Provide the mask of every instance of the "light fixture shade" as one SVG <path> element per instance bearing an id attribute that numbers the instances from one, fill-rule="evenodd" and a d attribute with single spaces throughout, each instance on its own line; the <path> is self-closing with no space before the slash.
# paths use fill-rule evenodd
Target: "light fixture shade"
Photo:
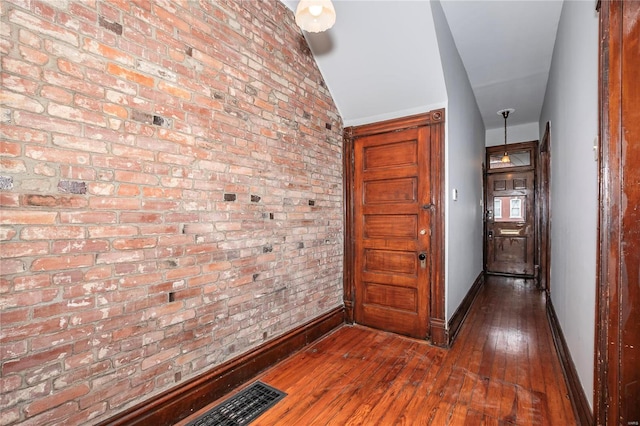
<path id="1" fill-rule="evenodd" d="M 332 27 L 334 25 L 336 18 L 335 10 L 331 0 L 300 0 L 297 7 L 295 17 L 297 25 L 305 31 L 315 33 L 325 31 Z"/>
<path id="2" fill-rule="evenodd" d="M 511 162 L 510 159 L 509 155 L 505 152 L 505 153 L 501 159 L 501 162 L 504 163 L 509 163 Z"/>

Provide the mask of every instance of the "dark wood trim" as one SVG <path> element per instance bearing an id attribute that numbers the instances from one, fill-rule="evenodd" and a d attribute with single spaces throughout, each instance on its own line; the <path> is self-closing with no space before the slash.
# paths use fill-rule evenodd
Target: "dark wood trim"
<path id="1" fill-rule="evenodd" d="M 447 335 L 445 312 L 445 273 L 444 262 L 445 216 L 444 208 L 445 192 L 444 128 L 445 118 L 445 109 L 439 109 L 422 114 L 354 127 L 348 127 L 344 129 L 345 201 L 345 212 L 352 215 L 354 206 L 353 193 L 353 149 L 356 138 L 421 126 L 429 126 L 430 131 L 431 151 L 430 155 L 433 161 L 434 168 L 431 180 L 431 189 L 433 209 L 433 232 L 431 236 L 432 257 L 431 268 L 428 336 L 433 344 L 438 346 L 447 347 L 449 342 Z M 354 286 L 353 221 L 356 219 L 351 216 L 345 219 L 345 244 L 344 289 L 346 315 L 347 321 L 353 321 L 353 315 L 355 291 Z"/>
<path id="2" fill-rule="evenodd" d="M 353 138 L 356 138 L 394 131 L 401 129 L 406 129 L 414 127 L 428 126 L 434 123 L 439 123 L 444 122 L 445 116 L 444 108 L 424 113 L 418 114 L 411 116 L 387 120 L 376 123 L 368 124 L 359 126 L 355 126 L 347 128 L 351 134 Z"/>
<path id="3" fill-rule="evenodd" d="M 541 140 L 539 148 L 540 152 L 549 152 L 550 150 L 550 123 L 551 122 L 547 121 L 545 127 L 545 129 L 543 137 Z"/>
<path id="4" fill-rule="evenodd" d="M 485 282 L 485 275 L 482 271 L 476 279 L 460 304 L 448 322 L 448 330 L 447 334 L 448 340 L 448 346 L 451 347 L 456 337 L 471 308 L 473 302 L 477 296 Z"/>
<path id="5" fill-rule="evenodd" d="M 599 425 L 606 425 L 611 418 L 608 407 L 612 401 L 618 402 L 618 386 L 614 386 L 610 389 L 610 380 L 618 379 L 618 369 L 613 368 L 613 373 L 609 375 L 610 357 L 618 355 L 609 349 L 609 333 L 617 331 L 607 324 L 613 319 L 613 326 L 618 325 L 619 321 L 615 319 L 615 312 L 620 311 L 617 302 L 617 283 L 619 279 L 616 263 L 619 259 L 620 230 L 617 225 L 619 201 L 617 192 L 611 188 L 610 181 L 615 182 L 619 180 L 619 176 L 609 178 L 603 171 L 603 167 L 612 168 L 611 172 L 616 175 L 620 173 L 620 158 L 619 145 L 610 143 L 611 138 L 619 139 L 618 130 L 614 124 L 612 129 L 613 135 L 610 134 L 610 125 L 619 120 L 616 109 L 612 109 L 613 117 L 609 114 L 609 84 L 619 85 L 619 75 L 609 76 L 609 51 L 611 42 L 619 49 L 620 35 L 615 33 L 609 35 L 610 23 L 610 8 L 600 2 L 599 17 L 599 149 L 599 200 L 596 301 L 594 368 L 594 417 Z M 620 99 L 613 98 L 613 104 L 620 103 Z M 614 262 L 609 262 L 607 256 L 611 256 Z M 609 286 L 614 293 L 609 296 Z M 614 309 L 613 316 L 610 309 Z M 612 195 L 615 199 L 611 200 Z"/>
<path id="6" fill-rule="evenodd" d="M 550 226 L 551 222 L 550 201 L 551 157 L 551 148 L 550 121 L 545 124 L 545 131 L 538 150 L 538 159 L 536 171 L 537 175 L 536 183 L 537 195 L 537 231 L 536 242 L 538 243 L 536 264 L 539 266 L 538 271 L 538 287 L 550 294 L 550 287 L 551 241 Z"/>
<path id="7" fill-rule="evenodd" d="M 628 425 L 640 423 L 640 371 L 638 367 L 640 358 L 640 235 L 638 232 L 640 193 L 637 189 L 640 178 L 640 132 L 640 87 L 637 82 L 640 59 L 637 50 L 640 37 L 640 2 L 604 0 L 600 4 L 599 41 L 599 108 L 599 202 L 596 312 L 594 386 L 594 418 L 598 425 Z"/>
<path id="8" fill-rule="evenodd" d="M 122 412 L 98 424 L 111 426 L 122 425 L 140 425 L 169 426 L 186 417 L 229 392 L 266 369 L 339 327 L 344 323 L 344 307 L 338 307 L 325 314 L 285 334 L 223 364 L 215 367 L 208 372 Z"/>
<path id="9" fill-rule="evenodd" d="M 593 425 L 594 418 L 585 393 L 582 386 L 576 369 L 557 317 L 550 296 L 546 297 L 546 308 L 548 321 L 550 326 L 554 343 L 562 368 L 575 416 L 579 426 L 589 426 Z"/>
<path id="10" fill-rule="evenodd" d="M 445 117 L 444 110 L 432 111 L 432 125 L 430 125 L 431 139 L 431 160 L 433 168 L 432 179 L 432 203 L 435 207 L 433 230 L 431 245 L 433 251 L 431 269 L 430 318 L 430 335 L 432 344 L 443 347 L 448 347 L 448 340 L 446 330 L 445 303 L 445 210 L 444 205 L 446 197 L 445 190 L 445 144 L 444 125 Z"/>
<path id="11" fill-rule="evenodd" d="M 486 147 L 486 156 L 485 160 L 486 164 L 486 174 L 510 172 L 517 172 L 529 170 L 535 170 L 536 166 L 538 144 L 538 140 L 530 141 L 506 144 L 506 152 L 511 153 L 521 151 L 530 151 L 531 159 L 531 164 L 528 166 L 524 166 L 505 168 L 497 168 L 491 169 L 490 164 L 490 156 L 494 154 L 502 154 L 505 150 L 505 145 L 499 145 Z"/>
<path id="12" fill-rule="evenodd" d="M 354 242 L 354 224 L 353 220 L 354 202 L 353 196 L 354 190 L 354 146 L 353 127 L 349 127 L 344 130 L 343 139 L 343 171 L 344 205 L 344 248 L 343 281 L 343 297 L 345 309 L 345 319 L 347 323 L 354 324 L 354 300 L 355 290 L 354 285 L 353 266 L 355 261 Z"/>

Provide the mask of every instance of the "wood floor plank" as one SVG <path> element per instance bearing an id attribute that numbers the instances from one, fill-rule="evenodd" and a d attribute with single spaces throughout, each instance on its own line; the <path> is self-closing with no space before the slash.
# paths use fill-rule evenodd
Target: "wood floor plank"
<path id="1" fill-rule="evenodd" d="M 378 403 L 387 385 L 395 380 L 402 369 L 406 367 L 407 342 L 398 340 L 394 350 L 380 357 L 378 366 L 359 383 L 354 388 L 351 392 L 345 393 L 346 398 L 342 398 L 342 404 L 339 408 L 338 412 L 331 417 L 331 423 L 339 425 L 348 423 L 353 424 L 361 424 L 368 413 L 376 403 Z"/>
<path id="2" fill-rule="evenodd" d="M 517 398 L 516 385 L 504 382 L 502 387 L 501 394 L 501 399 L 499 415 L 496 417 L 510 423 L 514 423 L 516 420 L 517 402 Z"/>
<path id="3" fill-rule="evenodd" d="M 382 393 L 374 405 L 371 400 L 367 402 L 367 406 L 371 406 L 367 414 L 363 416 L 361 424 L 365 425 L 370 424 L 374 424 L 382 419 L 390 408 L 404 409 L 398 405 L 404 404 L 404 400 L 400 400 L 398 396 L 407 391 L 407 384 L 412 380 L 420 380 L 425 374 L 424 370 L 419 370 L 420 365 L 428 364 L 429 360 L 422 356 L 421 351 L 425 349 L 425 343 L 416 342 L 407 349 L 408 360 L 393 382 L 385 388 L 379 388 Z"/>
<path id="4" fill-rule="evenodd" d="M 420 353 L 423 359 L 419 367 L 415 370 L 413 375 L 408 380 L 400 394 L 396 396 L 395 401 L 388 407 L 381 406 L 380 409 L 386 409 L 384 414 L 379 420 L 379 424 L 414 425 L 414 419 L 406 416 L 409 411 L 407 407 L 409 403 L 417 398 L 417 393 L 421 386 L 428 381 L 428 377 L 435 376 L 441 368 L 446 351 L 439 348 L 430 348 L 425 352 Z"/>
<path id="5" fill-rule="evenodd" d="M 459 425 L 464 425 L 466 419 L 468 408 L 464 405 L 456 404 L 449 419 L 448 425 L 454 426 Z"/>
<path id="6" fill-rule="evenodd" d="M 305 418 L 314 418 L 321 414 L 326 408 L 331 403 L 348 388 L 350 382 L 357 382 L 363 372 L 376 367 L 375 358 L 375 351 L 378 346 L 391 344 L 394 336 L 368 332 L 368 336 L 364 337 L 362 330 L 353 330 L 342 328 L 343 338 L 356 343 L 351 351 L 344 353 L 340 356 L 328 355 L 325 371 L 319 374 L 307 375 L 305 365 L 299 365 L 294 370 L 298 371 L 299 377 L 298 386 L 286 393 L 293 394 L 301 387 L 307 390 L 304 395 L 300 395 L 296 398 L 290 398 L 277 410 L 271 410 L 256 420 L 256 425 L 285 424 L 303 424 Z M 365 371 L 360 367 L 365 366 Z"/>
<path id="7" fill-rule="evenodd" d="M 549 425 L 571 426 L 576 424 L 546 317 L 544 299 L 531 282 L 503 277 L 489 277 L 477 296 L 452 348 L 448 350 L 434 347 L 425 342 L 360 326 L 345 326 L 273 367 L 256 378 L 287 393 L 285 398 L 257 419 L 253 424 L 266 426 L 281 425 L 429 425 L 433 426 L 484 425 L 508 426 Z M 191 417 L 177 425 L 185 426 Z"/>
<path id="8" fill-rule="evenodd" d="M 314 376 L 319 372 L 326 372 L 327 368 L 326 361 L 326 354 L 328 351 L 339 352 L 347 352 L 356 345 L 356 341 L 351 341 L 340 338 L 338 333 L 333 333 L 311 347 L 303 349 L 297 356 L 288 358 L 280 363 L 277 373 L 273 370 L 262 375 L 261 380 L 285 392 L 299 380 L 299 372 L 295 371 L 303 364 L 310 376 Z"/>

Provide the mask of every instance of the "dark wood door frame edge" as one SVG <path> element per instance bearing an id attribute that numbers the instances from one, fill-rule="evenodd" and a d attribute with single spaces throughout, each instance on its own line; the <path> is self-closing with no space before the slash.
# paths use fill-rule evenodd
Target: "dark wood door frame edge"
<path id="1" fill-rule="evenodd" d="M 638 326 L 640 322 L 638 275 L 640 268 L 640 237 L 637 232 L 637 210 L 630 207 L 640 205 L 640 195 L 636 189 L 640 159 L 637 142 L 640 137 L 640 123 L 637 119 L 637 112 L 640 108 L 640 94 L 637 89 L 637 71 L 640 67 L 640 60 L 637 53 L 639 2 L 611 1 L 598 2 L 599 18 L 599 200 L 594 369 L 594 414 L 596 425 L 637 424 L 640 420 L 640 383 L 637 359 L 640 345 Z"/>
<path id="2" fill-rule="evenodd" d="M 445 116 L 444 109 L 430 112 L 432 122 L 430 126 L 431 132 L 432 149 L 431 156 L 434 167 L 432 175 L 432 203 L 435 209 L 433 232 L 431 246 L 434 251 L 431 276 L 430 313 L 430 335 L 431 343 L 437 346 L 448 347 L 448 340 L 446 327 L 445 306 L 445 212 L 445 151 L 444 146 L 445 142 L 444 127 Z"/>
<path id="3" fill-rule="evenodd" d="M 433 231 L 431 245 L 434 251 L 431 267 L 430 298 L 428 337 L 434 345 L 446 347 L 448 343 L 445 314 L 444 261 L 444 199 L 445 183 L 444 166 L 444 133 L 445 109 L 438 109 L 426 113 L 365 125 L 344 128 L 343 160 L 344 168 L 345 224 L 344 241 L 344 290 L 345 316 L 348 322 L 353 322 L 355 289 L 354 276 L 354 222 L 353 211 L 354 207 L 353 190 L 354 186 L 353 159 L 354 140 L 361 137 L 422 126 L 430 126 L 431 156 L 435 163 L 432 177 L 432 204 L 435 210 Z"/>
<path id="4" fill-rule="evenodd" d="M 593 425 L 594 418 L 585 393 L 580 381 L 575 365 L 571 357 L 570 352 L 562 331 L 554 308 L 551 299 L 547 293 L 546 302 L 546 312 L 554 343 L 560 362 L 568 389 L 570 398 L 575 416 L 579 426 L 589 426 Z"/>
<path id="5" fill-rule="evenodd" d="M 344 128 L 343 135 L 343 173 L 344 207 L 344 252 L 343 275 L 343 297 L 345 309 L 345 319 L 347 323 L 354 324 L 354 311 L 355 283 L 353 274 L 355 261 L 354 206 L 354 146 L 353 127 Z"/>
<path id="6" fill-rule="evenodd" d="M 485 274 L 481 271 L 462 301 L 448 322 L 447 339 L 448 337 L 448 346 L 451 347 L 454 342 L 456 337 L 470 310 L 473 302 L 476 298 L 485 282 Z"/>
<path id="7" fill-rule="evenodd" d="M 219 398 L 257 375 L 257 374 L 341 326 L 344 322 L 344 307 L 340 306 L 285 334 L 261 345 L 246 353 L 230 360 L 197 377 L 187 381 L 144 402 L 126 410 L 100 423 L 99 426 L 141 425 L 167 426 L 172 425 Z"/>
<path id="8" fill-rule="evenodd" d="M 545 130 L 538 149 L 537 177 L 538 176 L 536 189 L 537 199 L 537 210 L 538 214 L 537 221 L 537 237 L 538 249 L 536 250 L 537 258 L 536 262 L 539 266 L 538 273 L 538 287 L 550 294 L 550 288 L 549 284 L 550 278 L 551 253 L 550 226 L 551 222 L 550 201 L 550 181 L 551 145 L 550 122 L 546 121 Z"/>

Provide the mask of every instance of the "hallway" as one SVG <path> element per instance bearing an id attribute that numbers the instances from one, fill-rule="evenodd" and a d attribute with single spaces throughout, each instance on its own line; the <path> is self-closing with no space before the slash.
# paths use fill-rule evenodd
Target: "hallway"
<path id="1" fill-rule="evenodd" d="M 321 425 L 370 424 L 441 425 L 572 425 L 576 423 L 567 394 L 567 390 L 546 317 L 544 296 L 525 280 L 501 277 L 489 277 L 480 292 L 452 348 L 447 351 L 416 340 L 359 326 L 345 326 L 260 375 L 257 379 L 289 394 L 284 399 L 255 421 L 256 425 L 316 424 Z M 183 426 L 212 407 L 215 403 L 179 424 Z"/>

